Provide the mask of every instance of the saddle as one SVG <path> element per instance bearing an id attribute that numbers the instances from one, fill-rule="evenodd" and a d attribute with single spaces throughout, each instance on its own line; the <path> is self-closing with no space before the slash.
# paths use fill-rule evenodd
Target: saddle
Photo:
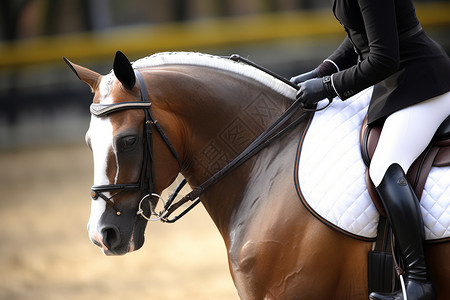
<path id="1" fill-rule="evenodd" d="M 369 176 L 369 165 L 377 145 L 381 132 L 381 125 L 377 126 L 369 126 L 367 123 L 367 115 L 362 124 L 360 140 L 361 144 L 361 153 L 366 166 L 365 177 L 367 188 L 370 196 L 376 208 L 381 215 L 379 220 L 377 238 L 373 250 L 369 252 L 368 259 L 368 282 L 369 292 L 377 291 L 386 292 L 392 292 L 400 288 L 400 283 L 398 277 L 396 276 L 398 268 L 393 257 L 391 239 L 392 232 L 388 223 L 385 211 L 381 201 Z M 450 116 L 443 122 L 438 129 L 429 145 L 413 164 L 408 171 L 407 176 L 419 200 L 421 199 L 425 184 L 430 171 L 433 166 L 450 166 Z"/>
<path id="2" fill-rule="evenodd" d="M 436 132 L 430 144 L 411 166 L 407 174 L 408 179 L 418 198 L 420 200 L 422 195 L 426 180 L 430 171 L 433 166 L 441 167 L 446 166 L 450 166 L 450 116 L 445 119 Z M 360 138 L 361 146 L 361 152 L 363 160 L 367 167 L 365 174 L 368 191 L 377 209 L 382 216 L 386 216 L 382 203 L 369 176 L 369 165 L 377 145 L 381 132 L 381 126 L 369 126 L 367 123 L 367 115 L 362 125 Z"/>

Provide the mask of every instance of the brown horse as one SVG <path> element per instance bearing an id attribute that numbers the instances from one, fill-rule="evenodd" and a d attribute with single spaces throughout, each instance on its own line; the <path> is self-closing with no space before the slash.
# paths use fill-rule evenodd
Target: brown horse
<path id="1" fill-rule="evenodd" d="M 159 54 L 139 60 L 132 65 L 123 54 L 117 53 L 112 73 L 104 76 L 67 61 L 79 78 L 90 86 L 94 94 L 91 124 L 85 138 L 94 155 L 94 182 L 91 212 L 88 228 L 91 240 L 103 249 L 104 254 L 123 254 L 140 248 L 143 244 L 147 220 L 135 211 L 142 207 L 146 216 L 158 197 L 151 197 L 151 206 L 145 199 L 147 194 L 161 194 L 181 172 L 192 188 L 199 186 L 245 149 L 266 127 L 277 119 L 292 103 L 296 91 L 292 87 L 250 66 L 217 57 L 190 53 Z M 367 257 L 373 243 L 349 237 L 325 225 L 308 212 L 299 200 L 293 179 L 295 158 L 302 131 L 308 123 L 306 119 L 203 192 L 200 199 L 225 241 L 231 274 L 241 299 L 368 299 Z M 450 243 L 427 245 L 428 260 L 440 300 L 450 298 Z"/>

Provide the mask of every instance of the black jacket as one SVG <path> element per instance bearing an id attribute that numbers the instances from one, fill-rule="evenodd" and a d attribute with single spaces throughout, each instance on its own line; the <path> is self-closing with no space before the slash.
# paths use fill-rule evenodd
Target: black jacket
<path id="1" fill-rule="evenodd" d="M 333 0 L 333 12 L 346 31 L 347 36 L 341 45 L 329 58 L 342 70 L 332 75 L 333 86 L 339 97 L 344 100 L 370 86 L 375 85 L 371 103 L 369 107 L 369 123 L 392 113 L 400 109 L 444 93 L 450 90 L 450 59 L 443 49 L 427 36 L 422 29 L 411 0 Z"/>

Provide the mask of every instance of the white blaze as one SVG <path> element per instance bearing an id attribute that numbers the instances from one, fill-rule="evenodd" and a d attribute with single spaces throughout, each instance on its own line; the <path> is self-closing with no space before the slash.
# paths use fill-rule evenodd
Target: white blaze
<path id="1" fill-rule="evenodd" d="M 87 135 L 89 138 L 93 154 L 94 166 L 94 185 L 106 185 L 110 183 L 106 173 L 108 155 L 112 149 L 113 131 L 112 125 L 108 117 L 99 118 L 92 115 L 90 126 Z M 106 209 L 106 202 L 101 199 L 91 200 L 91 213 L 88 225 L 90 235 L 94 234 L 97 230 L 97 225 L 98 221 Z M 109 193 L 103 193 L 108 197 L 109 197 Z"/>
<path id="2" fill-rule="evenodd" d="M 93 153 L 94 167 L 94 185 L 105 185 L 110 184 L 106 171 L 107 167 L 107 161 L 109 154 L 113 151 L 116 161 L 117 169 L 115 178 L 117 178 L 119 170 L 117 162 L 117 155 L 113 144 L 113 127 L 109 117 L 106 116 L 101 118 L 93 116 L 92 115 L 89 129 L 86 135 L 89 139 L 91 148 Z M 91 200 L 91 212 L 88 225 L 90 237 L 96 236 L 97 231 L 97 224 L 100 218 L 105 211 L 107 202 L 102 199 Z M 110 103 L 111 101 L 110 97 L 107 97 L 108 92 L 105 86 L 111 84 L 111 80 L 106 76 L 102 78 L 100 86 L 100 92 L 103 97 L 102 98 L 101 103 Z M 108 197 L 110 196 L 107 191 L 103 194 Z"/>
<path id="3" fill-rule="evenodd" d="M 94 166 L 94 185 L 100 185 L 117 184 L 119 173 L 119 168 L 116 148 L 113 139 L 113 126 L 109 117 L 107 116 L 99 118 L 100 117 L 91 116 L 90 126 L 86 136 L 89 140 L 93 154 Z M 98 230 L 98 224 L 101 217 L 105 212 L 107 203 L 103 199 L 99 198 L 95 200 L 91 200 L 91 212 L 88 224 L 89 235 L 91 239 L 99 243 L 104 251 L 107 249 L 103 243 L 101 234 Z M 110 74 L 103 77 L 99 87 L 99 92 L 101 96 L 100 104 L 111 104 L 112 102 L 110 91 L 115 79 L 113 75 Z M 116 172 L 114 176 L 114 182 L 110 182 L 107 175 L 108 157 L 110 157 L 116 161 L 109 163 L 116 164 Z M 129 243 L 130 251 L 135 250 L 133 235 Z M 109 192 L 102 193 L 107 197 L 111 197 Z"/>

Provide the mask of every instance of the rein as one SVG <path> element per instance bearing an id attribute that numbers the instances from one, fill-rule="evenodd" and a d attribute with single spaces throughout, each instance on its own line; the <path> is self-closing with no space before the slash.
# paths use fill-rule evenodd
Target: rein
<path id="1" fill-rule="evenodd" d="M 165 210 L 162 216 L 161 221 L 168 223 L 173 223 L 179 219 L 197 205 L 200 201 L 199 196 L 229 173 L 240 166 L 249 159 L 255 155 L 285 133 L 290 129 L 294 127 L 307 118 L 309 114 L 305 112 L 301 114 L 298 118 L 293 121 L 280 130 L 280 129 L 295 113 L 301 106 L 302 102 L 296 101 L 273 123 L 263 132 L 242 152 L 238 156 L 216 173 L 177 202 L 173 204 L 172 203 L 177 194 L 186 183 L 185 178 L 180 184 L 167 202 Z M 182 205 L 189 201 L 195 201 L 180 214 L 170 219 L 169 216 Z"/>
<path id="2" fill-rule="evenodd" d="M 289 130 L 297 125 L 309 116 L 308 111 L 318 111 L 327 108 L 331 103 L 331 99 L 329 102 L 325 107 L 317 109 L 305 108 L 303 104 L 299 101 L 295 101 L 280 117 L 265 130 L 242 152 L 234 159 L 224 167 L 177 202 L 173 203 L 180 190 L 184 187 L 187 182 L 185 179 L 180 183 L 166 204 L 164 209 L 161 213 L 161 222 L 174 223 L 183 216 L 200 203 L 200 195 L 232 171 L 240 166 Z M 283 82 L 298 90 L 298 86 L 281 76 L 236 54 L 234 54 L 228 58 L 237 62 L 243 62 L 265 72 Z M 194 202 L 178 215 L 172 218 L 169 218 L 179 207 L 190 201 Z M 299 117 L 280 130 L 292 116 L 296 113 L 299 108 L 305 110 Z"/>

